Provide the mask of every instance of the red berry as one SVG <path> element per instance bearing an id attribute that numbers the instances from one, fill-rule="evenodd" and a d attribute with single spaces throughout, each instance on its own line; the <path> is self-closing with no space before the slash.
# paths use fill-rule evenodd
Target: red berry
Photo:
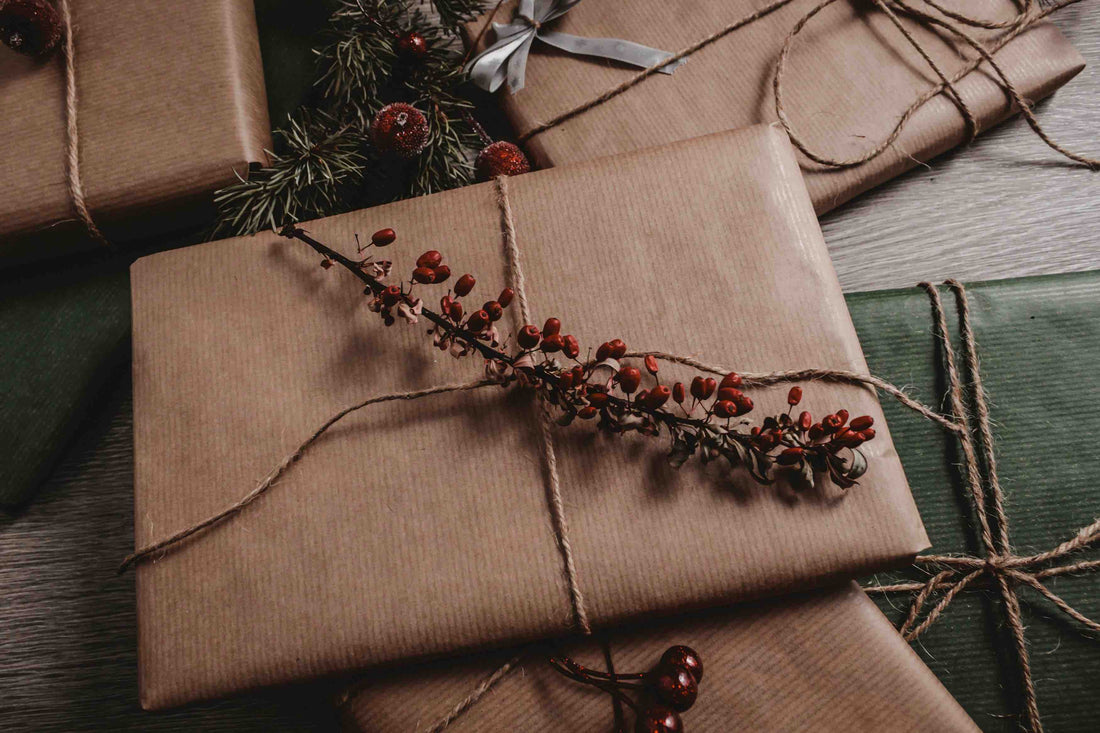
<path id="1" fill-rule="evenodd" d="M 576 337 L 572 335 L 565 335 L 563 338 L 564 342 L 563 353 L 567 358 L 574 359 L 579 355 L 579 343 Z"/>
<path id="2" fill-rule="evenodd" d="M 591 405 L 598 407 L 604 406 L 609 400 L 608 394 L 604 392 L 591 392 L 588 396 L 588 400 Z"/>
<path id="3" fill-rule="evenodd" d="M 683 645 L 677 645 L 671 647 L 665 651 L 660 660 L 659 664 L 664 665 L 675 665 L 683 667 L 687 669 L 691 672 L 697 682 L 701 682 L 703 678 L 703 665 L 700 655 L 691 648 Z"/>
<path id="4" fill-rule="evenodd" d="M 564 391 L 573 387 L 573 375 L 571 371 L 558 375 L 558 384 Z"/>
<path id="5" fill-rule="evenodd" d="M 428 45 L 426 39 L 420 34 L 414 31 L 410 31 L 398 36 L 396 43 L 397 50 L 399 54 L 410 60 L 418 60 L 423 58 L 428 53 Z"/>
<path id="6" fill-rule="evenodd" d="M 400 286 L 392 285 L 383 290 L 381 296 L 383 305 L 389 307 L 395 306 L 402 296 L 402 292 Z"/>
<path id="7" fill-rule="evenodd" d="M 503 307 L 498 301 L 488 301 L 483 306 L 483 310 L 488 314 L 490 321 L 495 322 L 501 319 L 503 315 Z"/>
<path id="8" fill-rule="evenodd" d="M 636 391 L 640 385 L 641 379 L 641 373 L 637 368 L 628 366 L 620 369 L 617 375 L 617 379 L 621 388 L 625 393 L 630 394 Z"/>
<path id="9" fill-rule="evenodd" d="M 370 130 L 372 143 L 379 151 L 410 159 L 420 154 L 427 145 L 430 133 L 428 123 L 423 113 L 411 105 L 403 102 L 397 102 L 383 107 L 372 120 Z"/>
<path id="10" fill-rule="evenodd" d="M 801 387 L 796 385 L 791 387 L 789 391 L 787 400 L 789 405 L 792 406 L 799 404 L 802 399 L 803 391 Z"/>
<path id="11" fill-rule="evenodd" d="M 506 287 L 501 292 L 497 300 L 502 307 L 506 308 L 510 305 L 514 298 L 514 292 L 512 288 Z"/>
<path id="12" fill-rule="evenodd" d="M 858 433 L 864 442 L 872 440 L 876 434 L 874 428 L 869 427 Z"/>
<path id="13" fill-rule="evenodd" d="M 678 713 L 671 708 L 661 705 L 655 705 L 638 714 L 635 726 L 635 733 L 683 733 L 682 721 Z"/>
<path id="14" fill-rule="evenodd" d="M 596 361 L 601 362 L 611 358 L 612 347 L 610 342 L 605 342 L 597 349 L 596 356 Z"/>
<path id="15" fill-rule="evenodd" d="M 802 460 L 804 453 L 804 449 L 800 447 L 792 447 L 786 449 L 780 453 L 776 460 L 781 465 L 785 465 L 787 466 L 797 464 Z"/>
<path id="16" fill-rule="evenodd" d="M 656 375 L 658 371 L 658 363 L 656 358 L 652 355 L 646 355 L 644 359 L 644 364 L 648 372 L 653 375 Z"/>
<path id="17" fill-rule="evenodd" d="M 544 332 L 544 337 L 541 346 L 542 351 L 546 353 L 554 353 L 560 351 L 564 348 L 564 338 L 559 334 L 555 334 L 546 336 Z"/>
<path id="18" fill-rule="evenodd" d="M 821 422 L 822 429 L 825 434 L 831 434 L 837 431 L 843 424 L 843 420 L 836 414 L 831 414 L 824 417 Z"/>
<path id="19" fill-rule="evenodd" d="M 860 433 L 853 432 L 847 428 L 843 428 L 833 437 L 833 442 L 839 446 L 852 448 L 856 447 L 862 443 L 863 439 Z"/>
<path id="20" fill-rule="evenodd" d="M 615 339 L 609 342 L 611 350 L 611 357 L 615 359 L 622 359 L 625 355 L 627 351 L 627 345 L 620 339 Z"/>
<path id="21" fill-rule="evenodd" d="M 671 392 L 670 388 L 664 385 L 657 385 L 650 390 L 645 400 L 645 405 L 651 409 L 657 409 L 663 406 L 671 396 Z"/>
<path id="22" fill-rule="evenodd" d="M 852 420 L 850 424 L 851 430 L 858 432 L 863 431 L 869 428 L 874 424 L 873 418 L 869 416 L 861 416 Z"/>
<path id="23" fill-rule="evenodd" d="M 797 423 L 800 429 L 805 430 L 810 429 L 812 422 L 812 415 L 807 411 L 803 411 L 799 416 Z"/>
<path id="24" fill-rule="evenodd" d="M 530 163 L 520 148 L 513 143 L 505 141 L 497 141 L 486 146 L 478 155 L 475 164 L 479 179 L 485 181 L 503 175 L 520 175 L 530 171 Z"/>
<path id="25" fill-rule="evenodd" d="M 434 250 L 429 250 L 420 255 L 416 262 L 417 267 L 429 268 L 433 269 L 440 266 L 442 263 L 443 258 L 441 252 Z"/>
<path id="26" fill-rule="evenodd" d="M 591 405 L 588 405 L 581 408 L 578 412 L 578 416 L 585 420 L 594 418 L 599 412 L 598 408 Z"/>
<path id="27" fill-rule="evenodd" d="M 674 402 L 681 404 L 686 400 L 685 388 L 682 382 L 676 382 L 673 388 L 672 395 Z"/>
<path id="28" fill-rule="evenodd" d="M 560 333 L 561 323 L 559 319 L 555 318 L 548 318 L 545 323 L 542 330 L 544 337 L 548 337 L 556 335 Z"/>
<path id="29" fill-rule="evenodd" d="M 464 310 L 461 302 L 456 301 L 452 301 L 447 308 L 447 313 L 452 320 L 456 322 L 460 321 L 463 315 Z"/>
<path id="30" fill-rule="evenodd" d="M 734 400 L 736 407 L 736 416 L 740 416 L 752 411 L 754 407 L 753 401 L 747 396 L 742 394 L 738 399 Z"/>
<path id="31" fill-rule="evenodd" d="M 691 708 L 696 700 L 698 692 L 698 683 L 691 671 L 685 667 L 677 665 L 659 665 L 650 675 L 649 680 L 654 696 L 662 702 L 667 704 L 678 712 L 683 712 Z"/>
<path id="32" fill-rule="evenodd" d="M 520 331 L 517 337 L 517 341 L 522 348 L 526 349 L 530 349 L 534 348 L 538 345 L 541 338 L 541 334 L 538 328 L 533 325 L 526 325 Z"/>
<path id="33" fill-rule="evenodd" d="M 720 400 L 726 400 L 735 402 L 744 397 L 743 393 L 738 389 L 730 387 L 719 387 L 717 397 Z"/>
<path id="34" fill-rule="evenodd" d="M 695 376 L 691 383 L 690 392 L 694 399 L 698 400 L 702 400 L 706 398 L 705 391 L 705 382 L 704 378 L 700 376 Z"/>
<path id="35" fill-rule="evenodd" d="M 825 430 L 820 423 L 815 423 L 809 428 L 808 437 L 812 440 L 818 440 L 825 436 Z"/>
<path id="36" fill-rule="evenodd" d="M 444 264 L 433 269 L 434 278 L 433 283 L 437 284 L 445 282 L 450 277 L 451 273 L 450 267 Z"/>
<path id="37" fill-rule="evenodd" d="M 844 425 L 847 421 L 849 417 L 849 411 L 842 409 L 837 411 L 836 415 L 839 419 L 841 425 Z"/>
<path id="38" fill-rule="evenodd" d="M 721 388 L 734 388 L 739 389 L 744 384 L 741 376 L 734 372 L 732 372 L 723 377 L 719 386 Z"/>
<path id="39" fill-rule="evenodd" d="M 27 56 L 42 57 L 54 50 L 61 38 L 63 30 L 61 17 L 52 4 L 46 0 L 4 0 L 0 5 L 0 40 L 12 49 Z"/>
<path id="40" fill-rule="evenodd" d="M 385 228 L 375 232 L 370 239 L 375 246 L 382 247 L 391 244 L 395 241 L 396 237 L 395 229 L 390 228 Z"/>
<path id="41" fill-rule="evenodd" d="M 470 314 L 466 324 L 466 328 L 471 331 L 477 333 L 483 330 L 488 326 L 490 321 L 487 313 L 483 310 L 479 310 Z"/>
<path id="42" fill-rule="evenodd" d="M 712 378 L 704 378 L 704 399 L 710 398 L 714 393 L 717 388 L 717 381 Z"/>
<path id="43" fill-rule="evenodd" d="M 475 278 L 469 274 L 465 274 L 456 281 L 454 288 L 455 295 L 462 297 L 468 295 L 473 288 L 476 282 Z"/>
<path id="44" fill-rule="evenodd" d="M 737 411 L 737 406 L 732 401 L 724 400 L 718 400 L 714 406 L 714 413 L 721 418 L 730 418 L 734 417 Z"/>
<path id="45" fill-rule="evenodd" d="M 434 270 L 427 267 L 417 267 L 412 274 L 412 279 L 418 283 L 429 284 L 433 282 L 435 277 Z"/>

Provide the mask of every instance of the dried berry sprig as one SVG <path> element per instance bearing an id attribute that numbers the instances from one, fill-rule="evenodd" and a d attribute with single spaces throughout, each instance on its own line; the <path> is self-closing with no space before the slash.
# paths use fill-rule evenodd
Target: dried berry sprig
<path id="1" fill-rule="evenodd" d="M 548 658 L 551 667 L 565 677 L 601 690 L 629 708 L 635 713 L 635 733 L 682 733 L 684 728 L 680 714 L 690 709 L 696 701 L 703 676 L 703 665 L 700 655 L 688 646 L 678 645 L 666 650 L 656 664 L 646 672 L 639 673 L 613 674 L 587 668 L 561 653 L 553 653 Z"/>
<path id="2" fill-rule="evenodd" d="M 417 288 L 449 282 L 453 273 L 440 252 L 432 249 L 419 256 L 407 282 L 387 285 L 383 280 L 392 272 L 392 262 L 371 257 L 356 261 L 341 255 L 294 226 L 286 226 L 281 234 L 305 242 L 324 257 L 323 268 L 338 263 L 365 283 L 370 307 L 390 327 L 399 317 L 413 325 L 422 317 L 430 321 L 434 346 L 459 358 L 475 353 L 485 359 L 486 375 L 506 386 L 516 382 L 536 390 L 555 410 L 558 425 L 598 418 L 598 428 L 612 434 L 635 432 L 655 436 L 664 431 L 671 437 L 670 464 L 677 468 L 697 453 L 704 462 L 724 457 L 732 466 L 744 466 L 756 481 L 767 486 L 783 475 L 795 489 L 812 489 L 818 475 L 827 475 L 837 487 L 850 488 L 867 469 L 867 460 L 858 447 L 875 437 L 872 418 L 866 415 L 850 421 L 847 410 L 839 410 L 814 423 L 809 411 L 792 416 L 802 397 L 801 386 L 789 389 L 787 413 L 765 418 L 761 425 L 749 428 L 750 421 L 744 417 L 754 409 L 753 400 L 742 392 L 743 380 L 736 372 L 719 379 L 697 375 L 688 386 L 680 381 L 670 385 L 660 382 L 658 358 L 647 354 L 641 364 L 655 384 L 643 388 L 643 371 L 624 361 L 628 348 L 620 338 L 603 343 L 592 358 L 581 361 L 579 340 L 563 332 L 559 318 L 548 318 L 541 329 L 530 323 L 518 329 L 511 352 L 497 325 L 516 294 L 509 288 L 477 308 L 466 309 L 465 300 L 477 283 L 472 274 L 461 275 L 440 299 L 439 313 L 425 306 Z M 392 244 L 398 235 L 391 229 L 382 229 L 358 253 Z"/>

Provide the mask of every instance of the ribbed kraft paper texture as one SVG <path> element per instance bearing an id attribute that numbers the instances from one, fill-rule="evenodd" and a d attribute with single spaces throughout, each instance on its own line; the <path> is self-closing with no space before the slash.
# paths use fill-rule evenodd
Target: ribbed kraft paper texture
<path id="1" fill-rule="evenodd" d="M 263 499 L 234 519 L 137 570 L 142 699 L 155 707 L 339 671 L 562 634 L 572 616 L 548 509 L 538 428 L 529 394 L 495 389 L 375 406 L 347 419 L 316 444 Z M 619 336 L 635 349 L 662 349 L 751 372 L 814 366 L 865 371 L 865 363 L 791 148 L 781 130 L 759 126 L 638 153 L 510 179 L 511 198 L 534 318 L 558 317 L 586 346 Z M 361 283 L 340 270 L 325 270 L 306 246 L 269 233 L 154 255 L 133 266 L 136 541 L 141 546 L 200 520 L 240 498 L 335 411 L 374 395 L 480 378 L 482 359 L 460 360 L 433 349 L 424 325 L 384 327 L 368 309 Z M 677 473 L 666 464 L 667 441 L 641 437 L 608 438 L 588 423 L 554 431 L 569 535 L 589 616 L 595 626 L 799 589 L 907 561 L 928 544 L 875 396 L 865 388 L 807 384 L 804 407 L 819 415 L 842 408 L 875 417 L 882 429 L 866 449 L 870 471 L 845 497 L 832 485 L 798 498 L 782 486 L 765 488 L 716 464 L 692 461 Z M 426 248 L 441 249 L 456 276 L 467 271 L 479 278 L 470 305 L 495 297 L 506 282 L 500 215 L 491 183 L 304 224 L 314 237 L 354 254 L 354 235 L 394 226 L 399 240 L 383 253 L 396 260 L 396 280 Z M 786 386 L 754 392 L 757 419 L 786 410 Z M 664 380 L 689 379 L 693 371 L 667 366 Z M 420 288 L 430 306 L 446 288 Z M 515 329 L 516 305 L 501 325 Z"/>
<path id="2" fill-rule="evenodd" d="M 865 595 L 854 584 L 764 603 L 758 603 L 651 625 L 611 631 L 605 636 L 617 673 L 648 671 L 670 645 L 687 644 L 699 652 L 705 664 L 697 703 L 683 716 L 685 730 L 710 732 L 740 730 L 762 733 L 964 733 L 976 733 L 977 727 Z M 514 670 L 446 729 L 450 733 L 486 733 L 505 730 L 544 733 L 571 730 L 614 733 L 613 709 L 608 695 L 560 676 L 547 665 L 545 652 L 530 649 L 503 652 L 461 661 L 380 674 L 359 682 L 342 710 L 348 730 L 363 733 L 425 733 L 515 653 L 527 653 Z M 594 639 L 565 645 L 565 650 L 580 663 L 600 671 L 607 668 L 602 645 Z"/>
<path id="3" fill-rule="evenodd" d="M 789 31 L 816 4 L 816 0 L 800 0 L 735 31 L 695 53 L 672 75 L 656 74 L 622 94 L 531 139 L 525 146 L 539 166 L 563 165 L 776 119 L 772 81 L 780 51 Z M 815 150 L 835 158 L 856 156 L 884 140 L 908 106 L 940 80 L 883 13 L 870 10 L 871 5 L 840 0 L 816 15 L 795 39 L 783 79 L 785 110 L 801 137 Z M 763 0 L 635 0 L 631 2 L 581 2 L 552 25 L 553 30 L 589 37 L 613 37 L 676 52 L 767 5 Z M 807 171 L 807 186 L 819 214 L 963 142 L 965 126 L 957 107 L 941 94 L 917 111 L 893 146 L 880 157 L 854 168 L 829 171 L 799 156 Z M 528 60 L 525 87 L 514 95 L 503 90 L 498 97 L 518 136 L 636 75 L 637 69 L 603 60 L 570 55 L 536 42 Z M 1084 68 L 1084 60 L 1054 26 L 1045 23 L 1030 29 L 1004 47 L 995 57 L 1024 98 L 1034 101 L 1050 94 Z M 966 76 L 956 87 L 984 130 L 1001 121 L 1012 112 L 1008 98 L 988 68 Z M 960 53 L 974 58 L 975 52 L 959 42 L 956 48 L 911 20 L 902 21 L 949 76 L 964 66 Z M 947 7 L 980 18 L 995 21 L 1011 18 L 1014 6 L 1010 0 L 956 0 Z M 497 23 L 513 17 L 513 3 L 499 9 Z M 470 23 L 467 34 L 473 39 L 485 23 L 484 19 Z M 988 39 L 991 32 L 965 27 L 980 39 Z M 495 39 L 490 29 L 481 47 Z M 1041 143 L 1036 142 L 1037 155 L 1045 154 Z"/>
<path id="4" fill-rule="evenodd" d="M 271 139 L 253 5 L 250 0 L 195 0 L 185 3 L 163 0 L 130 3 L 108 0 L 72 0 L 81 170 L 88 205 L 110 238 L 153 234 L 181 221 L 201 203 L 209 208 L 213 192 L 247 174 L 250 163 L 265 161 Z M 5 103 L 0 113 L 0 137 L 8 148 L 0 160 L 0 261 L 56 256 L 79 246 L 95 246 L 76 218 L 67 184 L 63 55 L 60 51 L 43 62 L 6 51 L 0 54 L 0 72 Z"/>

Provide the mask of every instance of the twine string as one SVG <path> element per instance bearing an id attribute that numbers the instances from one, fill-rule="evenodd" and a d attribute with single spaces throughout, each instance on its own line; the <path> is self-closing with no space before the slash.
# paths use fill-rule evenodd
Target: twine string
<path id="1" fill-rule="evenodd" d="M 1053 13 L 1081 0 L 1060 0 L 1047 7 L 1036 8 L 1034 0 L 1013 0 L 1018 12 L 1007 21 L 989 21 L 946 9 L 932 0 L 923 0 L 944 17 L 937 17 L 912 7 L 901 0 L 873 0 L 907 42 L 934 72 L 939 82 L 920 94 L 902 113 L 886 137 L 863 153 L 847 158 L 840 158 L 815 149 L 797 131 L 784 106 L 783 78 L 794 40 L 814 17 L 838 0 L 822 0 L 801 17 L 787 34 L 778 57 L 772 80 L 776 117 L 797 149 L 811 161 L 830 168 L 850 168 L 877 158 L 891 148 L 917 111 L 937 95 L 946 94 L 962 115 L 965 127 L 965 139 L 968 143 L 978 132 L 977 120 L 955 85 L 985 62 L 989 65 L 1012 102 L 1019 110 L 1032 130 L 1047 146 L 1069 159 L 1092 169 L 1100 168 L 1100 161 L 1073 152 L 1056 142 L 1045 130 L 1031 111 L 1031 106 L 992 56 L 1006 44 Z M 737 20 L 674 54 L 669 58 L 640 71 L 594 98 L 574 106 L 535 126 L 518 138 L 522 144 L 620 95 L 654 75 L 669 63 L 684 59 L 734 32 L 791 4 L 795 0 L 774 0 L 767 5 Z M 956 73 L 948 75 L 925 47 L 902 22 L 894 8 L 936 32 L 941 30 L 960 39 L 978 53 L 976 58 L 968 59 Z M 987 43 L 982 43 L 966 31 L 965 27 L 1006 31 Z"/>
<path id="2" fill-rule="evenodd" d="M 1022 695 L 1021 723 L 1028 732 L 1043 733 L 1017 586 L 1026 584 L 1087 630 L 1100 634 L 1100 624 L 1079 612 L 1040 581 L 1045 578 L 1100 570 L 1100 560 L 1083 560 L 1052 567 L 1044 566 L 1096 545 L 1100 539 L 1100 518 L 1078 531 L 1076 535 L 1051 550 L 1027 556 L 1013 556 L 1009 536 L 1005 494 L 999 478 L 992 427 L 966 290 L 957 280 L 946 281 L 955 296 L 960 320 L 961 356 L 970 378 L 976 430 L 971 430 L 969 413 L 965 408 L 962 381 L 950 338 L 945 311 L 937 289 L 929 283 L 921 283 L 929 296 L 948 381 L 948 396 L 952 417 L 965 428 L 959 434 L 966 490 L 977 520 L 984 557 L 941 555 L 917 556 L 916 565 L 935 573 L 927 581 L 868 586 L 868 592 L 914 594 L 908 613 L 898 631 L 910 642 L 928 630 L 966 588 L 981 583 L 992 583 L 1000 597 L 1015 656 Z"/>
<path id="3" fill-rule="evenodd" d="M 104 246 L 111 247 L 110 243 L 94 221 L 86 200 L 80 164 L 80 142 L 78 122 L 78 99 L 75 60 L 75 30 L 72 20 L 69 0 L 59 0 L 58 7 L 62 22 L 64 39 L 64 72 L 66 127 L 66 154 L 68 191 L 75 211 L 92 239 Z"/>

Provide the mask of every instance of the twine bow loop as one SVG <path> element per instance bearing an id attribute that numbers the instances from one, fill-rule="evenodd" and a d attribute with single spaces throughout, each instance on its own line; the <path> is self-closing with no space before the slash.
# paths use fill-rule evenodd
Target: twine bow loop
<path id="1" fill-rule="evenodd" d="M 570 11 L 581 0 L 520 0 L 512 22 L 506 24 L 492 23 L 497 40 L 467 64 L 466 69 L 472 81 L 483 89 L 494 93 L 506 80 L 512 94 L 524 88 L 526 64 L 531 47 L 536 39 L 571 54 L 590 56 L 617 61 L 644 69 L 657 65 L 673 56 L 671 53 L 621 39 L 609 38 L 587 38 L 545 29 L 545 25 Z M 687 59 L 680 58 L 660 68 L 661 73 L 670 74 Z"/>

